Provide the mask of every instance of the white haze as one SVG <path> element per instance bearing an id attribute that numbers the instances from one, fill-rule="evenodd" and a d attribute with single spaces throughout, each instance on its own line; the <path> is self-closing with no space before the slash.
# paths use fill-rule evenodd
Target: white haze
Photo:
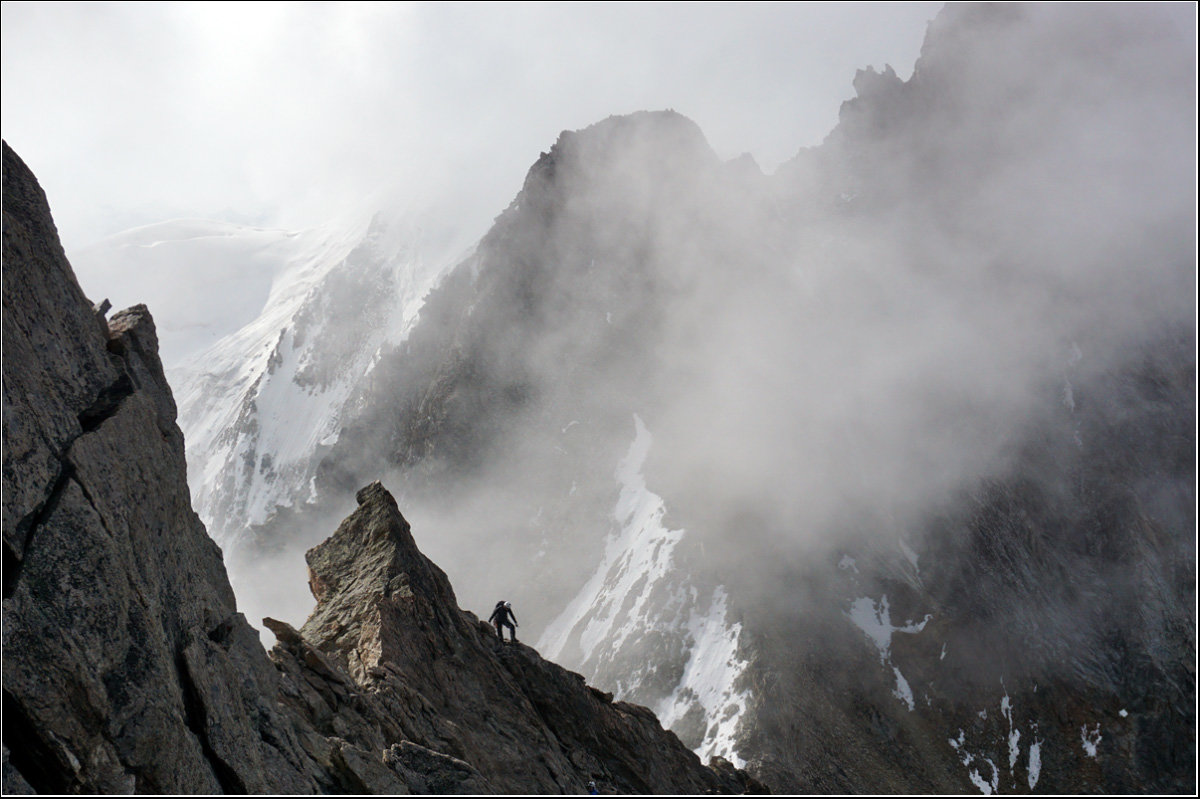
<path id="1" fill-rule="evenodd" d="M 913 134 L 860 132 L 870 165 L 842 178 L 849 186 L 861 181 L 864 210 L 813 219 L 788 259 L 786 279 L 698 282 L 694 294 L 676 304 L 677 342 L 667 359 L 695 379 L 682 384 L 658 430 L 661 489 L 708 497 L 713 513 L 752 508 L 772 535 L 828 544 L 829 530 L 857 515 L 870 533 L 895 535 L 944 498 L 984 475 L 1002 472 L 1013 449 L 1054 404 L 1072 373 L 1077 382 L 1116 366 L 1166 329 L 1191 328 L 1195 313 L 1195 181 L 1194 18 L 1182 8 L 1115 7 L 1104 9 L 1041 6 L 1028 9 L 1029 27 L 1015 26 L 948 58 L 961 62 L 951 113 L 912 114 Z M 753 230 L 753 218 L 727 222 L 733 230 Z M 664 252 L 679 252 L 677 240 L 659 242 Z"/>
<path id="2" fill-rule="evenodd" d="M 69 257 L 121 231 L 181 217 L 286 229 L 352 223 L 388 204 L 434 216 L 466 241 L 479 237 L 520 186 L 528 166 L 566 129 L 581 128 L 611 114 L 671 106 L 697 121 L 723 158 L 749 152 L 768 170 L 828 135 L 857 68 L 889 65 L 908 76 L 927 25 L 942 4 L 601 4 L 3 3 L 3 136 L 32 168 L 46 192 Z M 264 294 L 272 276 L 241 275 L 235 301 L 211 289 L 212 269 L 203 263 L 172 263 L 176 275 L 145 275 L 145 264 L 132 259 L 124 274 L 119 264 L 73 257 L 84 292 L 122 307 L 145 301 L 157 316 L 165 356 L 187 348 L 170 340 L 177 323 L 162 316 L 180 308 L 191 326 L 206 307 L 233 325 L 248 322 L 247 303 Z M 302 587 L 302 560 L 296 555 L 298 574 L 278 578 Z"/>
<path id="3" fill-rule="evenodd" d="M 3 8 L 3 135 L 35 171 L 47 192 L 68 252 L 124 229 L 179 216 L 298 228 L 326 221 L 370 194 L 398 194 L 408 203 L 454 202 L 460 223 L 480 235 L 518 186 L 528 165 L 562 130 L 582 127 L 609 114 L 672 106 L 698 120 L 726 157 L 749 151 L 771 168 L 829 132 L 856 68 L 887 63 L 908 75 L 926 24 L 940 4 L 734 4 L 86 3 L 4 3 Z"/>
<path id="4" fill-rule="evenodd" d="M 1195 24 L 1189 8 L 1135 5 L 1004 8 L 961 41 L 949 28 L 910 92 L 882 77 L 863 76 L 860 105 L 872 115 L 855 125 L 852 108 L 842 135 L 781 172 L 774 187 L 740 194 L 721 177 L 673 169 L 658 153 L 682 153 L 690 145 L 671 124 L 634 131 L 616 160 L 581 161 L 579 171 L 594 173 L 585 206 L 611 257 L 627 240 L 656 285 L 669 287 L 648 312 L 662 325 L 662 338 L 649 337 L 625 357 L 629 373 L 599 374 L 585 403 L 610 451 L 623 452 L 633 437 L 632 417 L 610 413 L 633 397 L 650 397 L 638 411 L 655 437 L 647 468 L 647 483 L 731 572 L 763 573 L 761 589 L 773 593 L 768 564 L 865 539 L 895 548 L 897 537 L 919 534 L 921 520 L 988 476 L 1003 476 L 1028 436 L 1064 410 L 1063 394 L 1141 356 L 1141 349 L 1185 334 L 1195 359 Z M 589 543 L 571 542 L 562 559 L 540 563 L 527 588 L 510 587 L 528 573 L 530 549 L 515 543 L 530 532 L 537 487 L 561 486 L 561 462 L 552 454 L 569 419 L 533 420 L 506 442 L 478 492 L 455 496 L 448 509 L 412 508 L 417 529 L 437 530 L 427 548 L 448 569 L 470 606 L 486 609 L 488 597 L 523 590 L 543 601 L 536 614 L 555 612 L 546 595 L 561 575 L 577 575 Z M 574 389 L 560 381 L 579 344 L 587 309 L 604 301 L 571 281 L 585 278 L 563 277 L 553 296 L 585 297 L 534 343 L 520 342 L 513 382 L 532 376 L 549 410 Z M 618 280 L 609 299 L 614 316 L 638 308 L 638 292 Z M 565 273 L 580 242 L 553 240 Z M 770 226 L 789 202 L 802 206 L 781 230 Z"/>

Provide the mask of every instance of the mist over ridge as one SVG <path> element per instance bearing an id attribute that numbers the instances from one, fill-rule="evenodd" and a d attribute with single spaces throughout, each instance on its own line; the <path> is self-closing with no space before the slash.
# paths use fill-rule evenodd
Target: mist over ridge
<path id="1" fill-rule="evenodd" d="M 720 165 L 693 124 L 673 114 L 634 114 L 564 136 L 532 169 L 523 191 L 481 244 L 480 253 L 429 300 L 421 321 L 452 336 L 489 386 L 510 387 L 519 397 L 478 397 L 479 417 L 543 415 L 531 435 L 554 435 L 573 419 L 547 419 L 568 396 L 604 419 L 604 438 L 632 440 L 631 412 L 641 412 L 657 440 L 649 466 L 657 490 L 685 505 L 708 503 L 706 525 L 750 511 L 763 517 L 768 537 L 821 545 L 847 510 L 903 528 L 946 493 L 1004 468 L 1005 456 L 1074 376 L 1103 373 L 1166 331 L 1185 329 L 1193 310 L 1189 197 L 1193 189 L 1185 148 L 1193 128 L 1179 109 L 1189 81 L 1186 61 L 1155 58 L 1174 30 L 1145 21 L 1120 43 L 1119 85 L 1138 86 L 1137 98 L 1095 89 L 1109 84 L 1112 43 L 1100 35 L 1105 24 L 1124 25 L 1132 11 L 1114 8 L 1089 41 L 1058 10 L 947 11 L 909 83 L 870 71 L 859 76 L 860 96 L 844 107 L 842 123 L 825 143 L 768 178 L 744 161 Z M 470 435 L 471 449 L 437 454 L 420 469 L 450 468 L 460 460 L 474 473 L 489 471 L 478 459 L 498 452 L 511 472 L 512 453 L 556 444 L 514 441 L 506 428 L 477 452 L 488 425 Z M 454 284 L 494 318 L 462 320 L 469 333 L 438 320 Z M 363 430 L 376 441 L 389 411 L 368 401 Z M 425 458 L 424 453 L 386 454 L 398 467 Z M 1077 49 L 1062 68 L 1065 26 Z M 507 248 L 504 265 L 487 261 L 488 249 Z M 953 39 L 973 35 L 969 56 Z"/>

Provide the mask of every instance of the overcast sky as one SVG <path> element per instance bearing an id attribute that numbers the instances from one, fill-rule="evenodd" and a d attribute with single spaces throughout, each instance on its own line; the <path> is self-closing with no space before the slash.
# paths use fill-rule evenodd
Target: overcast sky
<path id="1" fill-rule="evenodd" d="M 291 228 L 312 226 L 385 191 L 416 207 L 437 202 L 461 209 L 461 223 L 480 235 L 517 192 L 529 165 L 566 129 L 579 129 L 611 114 L 670 107 L 696 120 L 722 158 L 750 152 L 768 172 L 830 132 L 857 68 L 890 64 L 904 79 L 910 76 L 927 25 L 942 3 L 667 4 L 49 3 L 3 3 L 3 136 L 40 178 L 69 252 L 125 228 L 175 217 L 205 217 Z"/>

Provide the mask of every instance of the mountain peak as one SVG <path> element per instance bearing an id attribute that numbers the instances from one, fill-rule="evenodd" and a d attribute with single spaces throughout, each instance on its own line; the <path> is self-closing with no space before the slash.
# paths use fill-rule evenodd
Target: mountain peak
<path id="1" fill-rule="evenodd" d="M 697 162 L 715 165 L 717 158 L 698 125 L 686 116 L 672 110 L 640 111 L 625 115 L 613 115 L 580 130 L 562 132 L 548 155 L 558 161 L 571 160 L 580 165 L 613 167 L 622 164 L 636 164 L 652 175 L 658 168 L 677 168 L 685 164 L 693 165 Z"/>
<path id="2" fill-rule="evenodd" d="M 549 152 L 543 152 L 527 173 L 525 184 L 509 210 L 524 207 L 546 213 L 553 210 L 553 204 L 573 194 L 590 194 L 608 205 L 620 198 L 645 205 L 645 199 L 660 191 L 681 191 L 695 181 L 698 174 L 705 174 L 719 165 L 719 160 L 697 124 L 687 117 L 672 110 L 640 111 L 625 115 L 614 115 L 579 130 L 562 132 Z"/>
<path id="3" fill-rule="evenodd" d="M 598 140 L 609 139 L 618 139 L 624 136 L 645 135 L 652 133 L 663 135 L 667 134 L 687 138 L 697 145 L 707 142 L 699 125 L 688 117 L 672 109 L 662 110 L 641 110 L 626 114 L 614 114 L 576 131 L 562 131 L 556 145 L 560 145 L 579 138 Z"/>
<path id="4" fill-rule="evenodd" d="M 400 512 L 394 497 L 377 480 L 357 492 L 358 508 L 338 529 L 333 536 L 307 553 L 306 558 L 310 574 L 310 588 L 319 605 L 333 602 L 347 591 L 378 587 L 386 584 L 401 573 L 407 561 L 420 557 L 412 537 L 410 525 Z M 362 552 L 369 552 L 369 557 L 363 558 Z"/>

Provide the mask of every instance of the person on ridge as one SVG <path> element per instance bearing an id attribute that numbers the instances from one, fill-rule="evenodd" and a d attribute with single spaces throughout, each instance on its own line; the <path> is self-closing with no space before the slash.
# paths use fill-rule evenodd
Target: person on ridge
<path id="1" fill-rule="evenodd" d="M 494 610 L 489 618 L 489 622 L 493 623 L 496 629 L 498 637 L 503 644 L 504 640 L 503 631 L 503 626 L 509 627 L 511 642 L 515 643 L 517 640 L 515 636 L 515 627 L 519 625 L 516 621 L 510 602 L 500 600 L 496 605 Z"/>

